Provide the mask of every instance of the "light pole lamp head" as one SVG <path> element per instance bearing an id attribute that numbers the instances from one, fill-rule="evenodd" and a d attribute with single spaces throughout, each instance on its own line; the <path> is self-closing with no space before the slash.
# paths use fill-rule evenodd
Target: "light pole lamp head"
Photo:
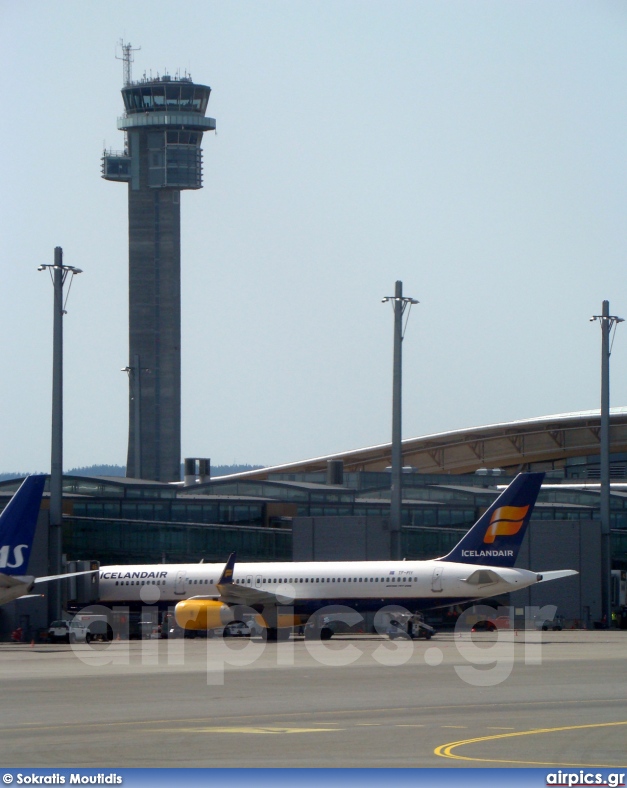
<path id="1" fill-rule="evenodd" d="M 43 271 L 49 269 L 55 270 L 59 270 L 63 271 L 67 273 L 78 274 L 83 273 L 82 269 L 72 266 L 67 265 L 45 264 L 40 264 L 37 269 L 39 271 Z"/>

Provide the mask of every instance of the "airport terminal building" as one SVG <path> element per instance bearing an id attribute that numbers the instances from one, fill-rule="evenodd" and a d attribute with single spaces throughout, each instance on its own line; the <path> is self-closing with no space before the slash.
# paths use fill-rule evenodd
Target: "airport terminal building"
<path id="1" fill-rule="evenodd" d="M 102 565 L 132 563 L 223 562 L 233 550 L 241 561 L 338 560 L 383 560 L 390 557 L 388 518 L 390 506 L 390 444 L 213 479 L 208 475 L 176 485 L 117 477 L 64 476 L 63 552 L 67 561 L 98 560 Z M 581 572 L 577 577 L 542 586 L 567 618 L 580 625 L 591 625 L 600 615 L 600 558 L 599 413 L 594 411 L 545 417 L 444 433 L 403 441 L 402 555 L 408 559 L 428 559 L 447 554 L 519 471 L 544 471 L 546 475 L 520 561 L 536 571 L 570 567 Z M 627 408 L 612 409 L 610 420 L 611 458 L 611 545 L 613 569 L 627 571 Z M 47 625 L 44 603 L 37 598 L 13 602 L 0 609 L 0 639 L 18 624 L 35 631 Z M 47 501 L 44 497 L 29 574 L 47 575 Z M 0 482 L 0 508 L 18 487 L 20 480 Z M 547 603 L 547 599 L 525 597 L 513 604 Z M 71 598 L 77 586 L 69 581 L 65 598 Z"/>

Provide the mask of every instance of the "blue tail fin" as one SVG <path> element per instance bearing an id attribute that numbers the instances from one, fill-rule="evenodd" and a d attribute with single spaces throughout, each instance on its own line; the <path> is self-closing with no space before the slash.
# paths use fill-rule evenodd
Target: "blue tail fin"
<path id="1" fill-rule="evenodd" d="M 34 475 L 26 478 L 0 515 L 0 573 L 11 575 L 24 575 L 27 570 L 30 553 L 32 546 L 45 482 L 47 477 L 43 475 Z"/>
<path id="2" fill-rule="evenodd" d="M 449 554 L 438 560 L 463 563 L 510 567 L 514 565 L 528 525 L 545 473 L 520 473 L 487 510 Z"/>

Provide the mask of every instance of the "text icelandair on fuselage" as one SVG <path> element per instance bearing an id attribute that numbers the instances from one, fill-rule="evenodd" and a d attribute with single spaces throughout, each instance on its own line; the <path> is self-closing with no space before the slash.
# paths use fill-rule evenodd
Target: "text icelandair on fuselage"
<path id="1" fill-rule="evenodd" d="M 57 773 L 49 775 L 26 774 L 18 773 L 15 777 L 15 783 L 19 785 L 61 785 L 65 784 L 88 785 L 121 785 L 123 782 L 123 777 L 114 773 L 110 774 L 83 775 L 72 772 L 69 776 Z M 4 784 L 9 784 L 5 775 Z"/>
<path id="2" fill-rule="evenodd" d="M 512 550 L 462 550 L 461 553 L 463 557 L 510 557 L 514 554 Z"/>
<path id="3" fill-rule="evenodd" d="M 130 572 L 100 572 L 100 579 L 131 579 L 164 578 L 168 577 L 166 571 L 157 572 L 153 571 L 136 571 Z"/>

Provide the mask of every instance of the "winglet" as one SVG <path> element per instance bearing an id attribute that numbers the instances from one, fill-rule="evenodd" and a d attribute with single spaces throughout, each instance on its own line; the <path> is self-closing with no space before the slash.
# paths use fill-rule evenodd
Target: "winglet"
<path id="1" fill-rule="evenodd" d="M 0 515 L 0 571 L 7 575 L 24 575 L 27 569 L 38 518 L 46 475 L 31 475 L 26 478 L 13 496 Z"/>
<path id="2" fill-rule="evenodd" d="M 218 582 L 217 586 L 232 584 L 233 580 L 234 569 L 236 558 L 236 553 L 232 552 L 228 558 L 221 576 Z"/>

